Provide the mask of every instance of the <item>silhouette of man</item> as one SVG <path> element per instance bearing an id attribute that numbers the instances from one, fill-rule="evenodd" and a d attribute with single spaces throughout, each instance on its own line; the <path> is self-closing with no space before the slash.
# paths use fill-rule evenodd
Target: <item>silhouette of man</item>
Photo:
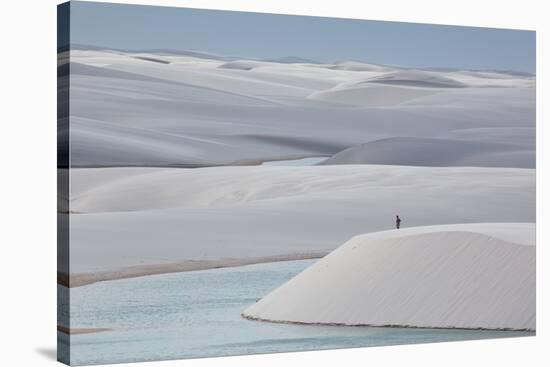
<path id="1" fill-rule="evenodd" d="M 396 217 L 396 228 L 398 229 L 400 228 L 401 220 L 399 216 L 397 214 Z"/>

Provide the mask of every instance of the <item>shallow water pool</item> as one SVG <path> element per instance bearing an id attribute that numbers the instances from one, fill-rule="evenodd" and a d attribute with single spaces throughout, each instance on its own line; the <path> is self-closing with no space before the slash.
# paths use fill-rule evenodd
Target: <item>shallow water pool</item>
<path id="1" fill-rule="evenodd" d="M 71 289 L 71 328 L 112 328 L 112 331 L 71 336 L 71 363 L 77 365 L 190 358 L 248 354 L 391 345 L 535 335 L 525 332 L 359 327 L 278 324 L 245 320 L 240 315 L 245 308 L 313 263 L 315 259 L 250 265 L 239 267 L 151 276 L 104 282 Z"/>

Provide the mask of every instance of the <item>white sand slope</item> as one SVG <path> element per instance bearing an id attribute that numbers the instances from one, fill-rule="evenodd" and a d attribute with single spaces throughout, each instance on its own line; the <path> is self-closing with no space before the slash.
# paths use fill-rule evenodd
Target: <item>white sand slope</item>
<path id="1" fill-rule="evenodd" d="M 360 72 L 367 71 L 373 71 L 380 72 L 393 70 L 391 68 L 380 65 L 371 64 L 367 63 L 351 61 L 345 61 L 347 62 L 342 62 L 332 65 L 325 65 L 321 66 L 333 70 L 337 70 L 356 71 Z"/>
<path id="2" fill-rule="evenodd" d="M 449 77 L 445 76 L 440 73 L 412 70 L 407 70 L 405 71 L 398 71 L 380 75 L 367 80 L 368 83 L 375 83 L 396 85 L 417 87 L 440 88 L 460 88 L 467 87 L 467 84 L 458 81 Z"/>
<path id="3" fill-rule="evenodd" d="M 220 68 L 230 69 L 241 70 L 251 70 L 255 68 L 267 65 L 270 63 L 266 62 L 249 60 L 237 60 L 235 61 L 231 61 L 218 66 Z"/>
<path id="4" fill-rule="evenodd" d="M 332 250 L 355 235 L 392 228 L 394 215 L 399 214 L 403 217 L 403 227 L 470 222 L 535 222 L 535 170 L 502 168 L 376 166 L 366 165 L 335 165 L 331 166 L 289 167 L 278 166 L 220 167 L 194 169 L 162 168 L 91 168 L 71 170 L 71 195 L 70 210 L 79 214 L 71 215 L 71 274 L 109 271 L 146 264 L 168 264 L 191 260 L 251 259 L 255 257 L 312 253 Z"/>
<path id="5" fill-rule="evenodd" d="M 333 165 L 329 166 L 297 166 L 214 167 L 197 169 L 128 167 L 120 168 L 75 169 L 71 173 L 72 187 L 70 209 L 77 213 L 126 212 L 174 208 L 231 207 L 253 204 L 284 207 L 283 202 L 292 202 L 293 208 L 302 204 L 306 209 L 309 201 L 315 204 L 352 200 L 366 208 L 381 210 L 384 205 L 416 219 L 421 218 L 422 213 L 413 213 L 415 203 L 421 198 L 436 202 L 433 206 L 428 203 L 421 204 L 423 208 L 432 207 L 453 208 L 453 213 L 458 213 L 459 208 L 464 207 L 463 218 L 467 215 L 471 219 L 477 216 L 474 211 L 479 208 L 471 202 L 469 208 L 454 201 L 486 201 L 483 211 L 488 212 L 491 208 L 505 209 L 506 198 L 519 201 L 514 207 L 514 213 L 521 217 L 530 218 L 532 213 L 528 210 L 534 191 L 535 171 L 530 169 L 468 168 L 439 168 L 378 165 Z M 518 205 L 522 199 L 524 204 Z"/>
<path id="6" fill-rule="evenodd" d="M 535 144 L 525 144 L 497 142 L 486 140 L 475 140 L 475 136 L 467 136 L 471 139 L 433 138 L 399 137 L 382 139 L 349 148 L 336 154 L 322 163 L 326 165 L 343 164 L 390 164 L 432 166 L 441 166 L 504 167 L 535 168 L 536 158 Z"/>
<path id="7" fill-rule="evenodd" d="M 535 81 L 532 75 L 517 73 L 462 71 L 458 70 L 412 70 L 354 62 L 344 62 L 336 64 L 290 63 L 282 59 L 278 61 L 242 60 L 193 52 L 168 52 L 164 51 L 132 52 L 94 49 L 86 50 L 81 47 L 60 61 L 60 68 L 70 61 L 71 109 L 71 162 L 73 167 L 146 166 L 202 166 L 314 156 L 330 156 L 350 147 L 387 138 L 404 137 L 438 138 L 463 129 L 522 129 L 535 127 Z M 67 131 L 60 134 L 60 140 L 69 138 Z M 463 140 L 476 139 L 474 135 L 464 135 Z M 415 163 L 420 165 L 424 163 L 419 156 Z M 505 150 L 504 157 L 510 157 L 511 152 Z"/>
<path id="8" fill-rule="evenodd" d="M 405 227 L 438 224 L 485 222 L 533 222 L 535 218 L 535 170 L 517 167 L 534 167 L 535 121 L 535 79 L 531 74 L 490 71 L 416 70 L 354 62 L 323 64 L 294 57 L 271 60 L 245 60 L 190 51 L 143 50 L 138 52 L 79 47 L 60 60 L 59 66 L 66 76 L 70 66 L 71 114 L 59 135 L 61 144 L 70 137 L 70 196 L 60 196 L 63 212 L 70 212 L 71 275 L 92 275 L 98 272 L 118 272 L 132 266 L 133 275 L 146 266 L 168 267 L 185 262 L 215 262 L 215 266 L 251 262 L 255 259 L 326 253 L 355 235 L 392 228 L 394 214 L 403 215 Z M 267 161 L 333 156 L 333 165 L 302 167 L 252 166 Z"/>
<path id="9" fill-rule="evenodd" d="M 368 234 L 355 237 L 244 311 L 244 317 L 269 321 L 325 324 L 459 328 L 506 329 L 535 330 L 535 223 L 479 223 L 421 227 Z"/>
<path id="10" fill-rule="evenodd" d="M 394 106 L 426 96 L 440 92 L 436 89 L 418 88 L 404 88 L 389 86 L 380 86 L 361 82 L 359 83 L 344 83 L 330 89 L 312 93 L 307 98 L 311 100 L 322 101 L 330 103 L 353 106 L 374 107 L 383 107 Z"/>

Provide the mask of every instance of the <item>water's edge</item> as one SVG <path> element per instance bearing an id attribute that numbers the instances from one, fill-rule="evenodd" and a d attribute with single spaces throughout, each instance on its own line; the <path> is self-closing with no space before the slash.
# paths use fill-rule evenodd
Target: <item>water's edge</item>
<path id="1" fill-rule="evenodd" d="M 182 262 L 169 264 L 159 264 L 132 266 L 109 271 L 90 273 L 80 273 L 68 275 L 60 273 L 58 275 L 58 284 L 70 288 L 80 287 L 100 282 L 111 281 L 132 278 L 173 273 L 188 272 L 224 268 L 245 266 L 255 264 L 302 260 L 318 259 L 327 255 L 331 251 L 322 251 L 318 252 L 314 252 L 279 255 L 234 259 L 236 258 L 215 260 L 190 260 Z"/>

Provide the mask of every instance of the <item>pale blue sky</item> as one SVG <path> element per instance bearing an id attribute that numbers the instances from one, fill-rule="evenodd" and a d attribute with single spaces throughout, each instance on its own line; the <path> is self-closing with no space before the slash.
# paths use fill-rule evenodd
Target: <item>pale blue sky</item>
<path id="1" fill-rule="evenodd" d="M 71 43 L 133 50 L 162 49 L 203 51 L 230 56 L 257 58 L 275 58 L 294 56 L 325 62 L 353 60 L 374 63 L 418 67 L 444 67 L 468 69 L 496 69 L 535 72 L 535 32 L 528 31 L 432 25 L 407 23 L 296 16 L 205 10 L 182 8 L 79 2 L 71 2 Z"/>

